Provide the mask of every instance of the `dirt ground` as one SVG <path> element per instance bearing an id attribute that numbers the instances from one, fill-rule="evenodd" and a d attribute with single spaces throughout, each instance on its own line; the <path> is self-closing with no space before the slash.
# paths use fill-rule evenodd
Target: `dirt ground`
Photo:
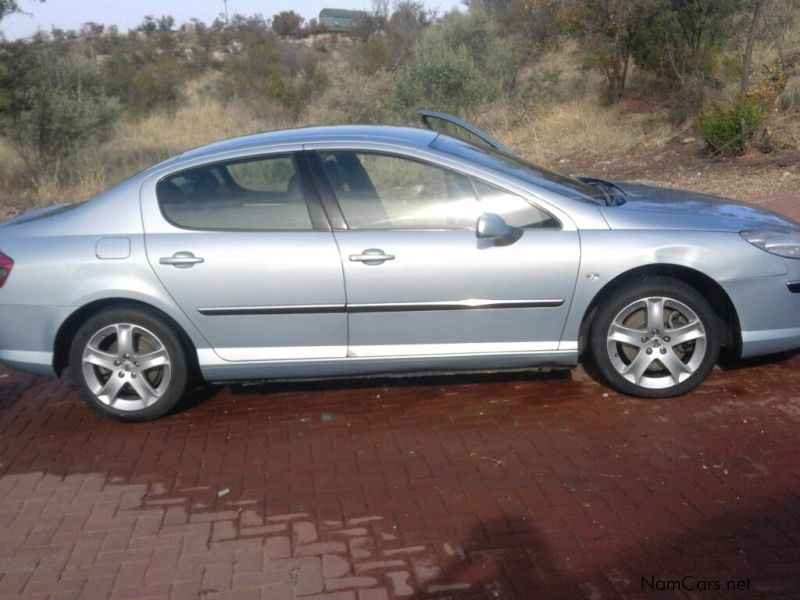
<path id="1" fill-rule="evenodd" d="M 745 199 L 758 196 L 800 191 L 800 152 L 789 150 L 776 151 L 766 154 L 754 149 L 742 157 L 711 157 L 693 137 L 691 142 L 686 143 L 676 140 L 658 148 L 647 148 L 622 156 L 598 157 L 568 156 L 559 160 L 554 167 L 564 172 L 589 175 L 624 181 L 634 181 L 704 192 L 735 199 Z"/>

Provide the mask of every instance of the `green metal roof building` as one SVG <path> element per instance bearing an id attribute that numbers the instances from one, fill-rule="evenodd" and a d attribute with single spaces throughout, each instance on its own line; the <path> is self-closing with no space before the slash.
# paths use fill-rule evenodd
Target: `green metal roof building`
<path id="1" fill-rule="evenodd" d="M 363 11 L 332 8 L 323 8 L 319 14 L 319 22 L 326 27 L 329 31 L 336 32 L 342 32 L 350 30 L 356 25 L 359 20 L 363 19 L 367 15 Z"/>

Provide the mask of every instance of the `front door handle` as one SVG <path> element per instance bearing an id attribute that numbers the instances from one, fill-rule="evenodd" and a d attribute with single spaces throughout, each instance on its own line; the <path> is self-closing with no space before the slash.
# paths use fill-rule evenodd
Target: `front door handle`
<path id="1" fill-rule="evenodd" d="M 189 268 L 196 264 L 204 262 L 204 259 L 200 257 L 195 257 L 192 252 L 184 251 L 176 252 L 172 257 L 163 257 L 159 259 L 159 263 L 163 265 L 171 265 L 177 268 Z"/>
<path id="2" fill-rule="evenodd" d="M 350 255 L 348 259 L 352 262 L 362 262 L 368 265 L 379 265 L 386 261 L 395 259 L 395 255 L 386 254 L 383 250 L 374 248 L 364 250 L 361 254 Z"/>

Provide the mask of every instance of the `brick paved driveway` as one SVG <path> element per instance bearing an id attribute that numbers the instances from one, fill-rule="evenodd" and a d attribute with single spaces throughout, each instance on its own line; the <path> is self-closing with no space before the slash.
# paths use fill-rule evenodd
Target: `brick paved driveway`
<path id="1" fill-rule="evenodd" d="M 580 370 L 571 374 L 478 376 L 449 379 L 379 380 L 216 388 L 194 395 L 192 407 L 149 425 L 122 425 L 105 421 L 84 407 L 66 384 L 0 370 L 0 596 L 115 598 L 135 597 L 378 600 L 389 598 L 584 598 L 800 596 L 800 354 L 716 370 L 706 384 L 688 397 L 666 401 L 640 401 L 608 392 Z M 651 592 L 674 586 L 676 580 L 695 590 Z M 728 582 L 746 590 L 727 591 Z"/>

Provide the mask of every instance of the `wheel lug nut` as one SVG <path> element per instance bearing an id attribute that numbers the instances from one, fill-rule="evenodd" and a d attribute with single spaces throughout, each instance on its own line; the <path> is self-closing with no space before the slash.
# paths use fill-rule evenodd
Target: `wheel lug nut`
<path id="1" fill-rule="evenodd" d="M 124 376 L 124 372 L 119 370 L 118 375 L 119 378 L 123 378 Z"/>
<path id="2" fill-rule="evenodd" d="M 647 347 L 646 352 L 648 355 L 653 353 L 653 349 L 652 348 L 648 348 Z"/>
<path id="3" fill-rule="evenodd" d="M 119 360 L 115 360 L 114 363 L 115 366 L 119 366 L 121 365 L 121 361 Z"/>
<path id="4" fill-rule="evenodd" d="M 665 342 L 670 342 L 670 337 L 668 336 L 666 336 L 663 338 Z"/>
<path id="5" fill-rule="evenodd" d="M 642 337 L 642 343 L 647 343 L 649 340 L 649 338 L 645 336 L 646 337 Z"/>
<path id="6" fill-rule="evenodd" d="M 136 378 L 137 377 L 137 373 L 136 372 L 132 372 L 131 375 L 132 378 Z"/>
<path id="7" fill-rule="evenodd" d="M 130 356 L 127 352 L 125 355 L 124 353 L 124 358 L 127 359 L 131 358 L 130 357 Z"/>
<path id="8" fill-rule="evenodd" d="M 667 349 L 664 347 L 663 346 L 660 350 L 661 354 L 665 354 L 667 353 Z"/>
<path id="9" fill-rule="evenodd" d="M 139 361 L 134 361 L 134 365 L 138 367 L 139 365 Z"/>

